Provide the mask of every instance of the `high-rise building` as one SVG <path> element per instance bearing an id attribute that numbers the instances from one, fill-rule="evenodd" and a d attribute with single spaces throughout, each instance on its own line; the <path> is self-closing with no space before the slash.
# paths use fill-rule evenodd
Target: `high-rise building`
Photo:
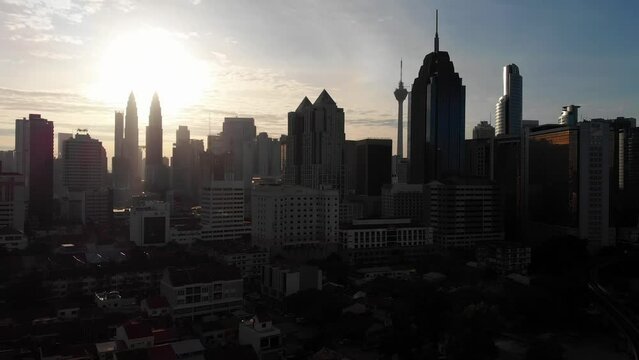
<path id="1" fill-rule="evenodd" d="M 379 196 L 383 185 L 391 183 L 392 171 L 391 165 L 392 155 L 392 140 L 388 139 L 364 139 L 357 142 L 356 146 L 357 150 L 357 194 L 371 196 Z"/>
<path id="2" fill-rule="evenodd" d="M 124 124 L 124 113 L 116 111 L 114 121 L 114 155 L 112 158 L 112 177 L 113 203 L 114 207 L 124 207 L 127 203 L 130 197 L 130 194 L 128 190 L 128 159 L 125 153 Z"/>
<path id="3" fill-rule="evenodd" d="M 399 183 L 385 185 L 382 189 L 381 203 L 382 205 L 381 213 L 383 218 L 407 218 L 417 222 L 423 222 L 424 207 L 423 188 L 423 184 L 411 184 Z"/>
<path id="4" fill-rule="evenodd" d="M 523 111 L 523 83 L 522 76 L 520 75 L 518 66 L 514 64 L 504 66 L 503 72 L 503 94 L 499 99 L 496 105 L 496 135 L 499 136 L 505 135 L 518 136 L 521 131 Z"/>
<path id="5" fill-rule="evenodd" d="M 253 244 L 261 248 L 272 249 L 317 245 L 322 246 L 336 242 L 338 238 L 339 206 L 339 194 L 337 190 L 312 189 L 307 187 L 284 185 L 265 185 L 254 188 L 252 195 L 252 238 Z"/>
<path id="6" fill-rule="evenodd" d="M 24 232 L 25 216 L 25 189 L 24 176 L 13 172 L 5 172 L 3 168 L 0 168 L 0 230 L 7 227 L 20 232 Z"/>
<path id="7" fill-rule="evenodd" d="M 171 160 L 171 187 L 174 192 L 175 200 L 188 208 L 199 203 L 199 198 L 201 187 L 200 167 L 202 160 L 205 156 L 204 151 L 203 140 L 198 140 L 190 139 L 190 132 L 187 126 L 180 126 L 176 132 L 176 141 L 173 146 L 173 152 Z M 203 184 L 205 185 L 211 182 L 210 181 Z"/>
<path id="8" fill-rule="evenodd" d="M 105 223 L 109 221 L 112 213 L 112 204 L 106 182 L 107 174 L 107 164 L 106 151 L 99 140 L 91 138 L 88 133 L 77 133 L 74 138 L 68 139 L 65 143 L 64 152 L 62 156 L 64 169 L 63 174 L 63 185 L 66 190 L 66 196 L 62 199 L 63 213 L 70 220 L 74 220 L 83 223 Z"/>
<path id="9" fill-rule="evenodd" d="M 475 139 L 465 141 L 465 169 L 464 173 L 466 176 L 486 178 L 486 179 L 490 178 L 492 154 L 493 140 L 489 138 L 473 138 Z"/>
<path id="10" fill-rule="evenodd" d="M 578 117 L 578 110 L 581 106 L 573 105 L 563 106 L 562 114 L 558 117 L 558 123 L 562 125 L 575 126 L 579 120 Z"/>
<path id="11" fill-rule="evenodd" d="M 27 211 L 27 219 L 35 225 L 47 226 L 51 223 L 53 211 L 52 207 L 53 193 L 53 148 L 54 126 L 52 122 L 42 118 L 40 114 L 29 114 L 29 118 L 17 119 L 15 135 L 16 163 L 16 172 L 24 175 L 26 191 Z"/>
<path id="12" fill-rule="evenodd" d="M 499 188 L 500 192 L 501 209 L 503 210 L 504 218 L 504 227 L 505 239 L 509 241 L 517 240 L 521 240 L 522 221 L 526 206 L 526 199 L 523 195 L 523 188 L 526 177 L 527 169 L 525 165 L 522 143 L 527 141 L 528 128 L 522 128 L 522 136 L 503 136 L 493 139 L 490 151 L 491 155 L 490 178 Z"/>
<path id="13" fill-rule="evenodd" d="M 327 91 L 324 89 L 313 104 L 306 96 L 296 110 L 288 113 L 288 132 L 285 177 L 286 184 L 300 185 L 316 189 L 326 186 L 330 186 L 343 192 L 344 173 L 342 155 L 345 140 L 344 125 L 344 110 L 338 107 Z"/>
<path id="14" fill-rule="evenodd" d="M 404 88 L 402 77 L 403 61 L 400 61 L 400 78 L 398 88 L 394 90 L 394 95 L 398 103 L 398 118 L 397 141 L 397 149 L 396 154 L 398 158 L 403 158 L 403 103 L 407 96 L 408 92 L 406 88 Z"/>
<path id="15" fill-rule="evenodd" d="M 472 139 L 491 139 L 495 137 L 495 128 L 486 121 L 480 121 L 480 123 L 478 124 L 473 128 Z"/>
<path id="16" fill-rule="evenodd" d="M 471 248 L 483 242 L 504 240 L 502 216 L 499 197 L 499 189 L 488 181 L 481 179 L 464 179 L 456 177 L 438 181 L 434 181 L 424 186 L 425 218 L 425 225 L 433 227 L 434 239 L 434 244 L 443 248 L 458 247 Z"/>
<path id="17" fill-rule="evenodd" d="M 70 139 L 73 138 L 73 134 L 69 133 L 58 133 L 58 152 L 57 156 L 58 158 L 62 158 L 64 151 L 65 142 Z"/>
<path id="18" fill-rule="evenodd" d="M 202 188 L 201 198 L 202 240 L 207 241 L 220 241 L 237 239 L 249 234 L 251 230 L 250 226 L 244 221 L 245 191 L 244 185 L 242 181 L 214 181 L 210 184 Z"/>
<path id="19" fill-rule="evenodd" d="M 163 145 L 162 112 L 158 94 L 154 93 L 150 106 L 149 119 L 149 124 L 146 129 L 146 149 L 145 172 L 145 185 L 146 191 L 163 194 L 169 187 L 169 171 L 167 166 L 163 162 L 162 149 Z"/>
<path id="20" fill-rule="evenodd" d="M 137 106 L 133 92 L 131 92 L 128 99 L 125 115 L 125 136 L 123 146 L 123 156 L 126 160 L 127 167 L 126 171 L 127 185 L 128 191 L 132 194 L 137 193 L 140 189 L 140 183 L 141 179 L 140 172 L 140 161 L 139 140 L 138 123 Z"/>
<path id="21" fill-rule="evenodd" d="M 409 168 L 409 183 L 427 183 L 434 179 L 439 179 L 447 176 L 460 174 L 463 170 L 464 165 L 465 113 L 465 87 L 459 74 L 455 72 L 453 64 L 447 52 L 439 50 L 439 37 L 436 29 L 434 50 L 426 56 L 411 89 Z"/>
<path id="22" fill-rule="evenodd" d="M 269 138 L 267 133 L 263 132 L 257 135 L 256 152 L 255 158 L 256 160 L 256 164 L 255 175 L 263 178 L 268 177 L 277 178 L 281 175 L 280 150 L 280 144 L 278 139 Z"/>
<path id="23" fill-rule="evenodd" d="M 522 132 L 523 134 L 523 129 L 531 129 L 535 127 L 538 127 L 540 124 L 539 120 L 522 120 L 521 126 Z"/>
<path id="24" fill-rule="evenodd" d="M 15 172 L 16 168 L 16 164 L 15 151 L 13 150 L 9 150 L 7 151 L 0 151 L 0 165 L 2 166 L 2 170 L 5 172 Z"/>
<path id="25" fill-rule="evenodd" d="M 345 196 L 349 195 L 353 195 L 357 193 L 358 176 L 358 172 L 357 161 L 358 157 L 357 150 L 357 141 L 353 140 L 345 140 L 343 147 L 343 158 L 344 178 L 343 193 Z"/>
<path id="26" fill-rule="evenodd" d="M 595 250 L 605 246 L 613 245 L 614 241 L 609 231 L 609 207 L 612 148 L 609 125 L 605 123 L 591 122 L 582 122 L 575 126 L 545 125 L 530 133 L 527 148 L 528 180 L 525 184 L 528 216 L 531 222 L 526 232 L 531 237 L 541 239 L 556 235 L 572 235 L 588 240 L 589 249 Z"/>

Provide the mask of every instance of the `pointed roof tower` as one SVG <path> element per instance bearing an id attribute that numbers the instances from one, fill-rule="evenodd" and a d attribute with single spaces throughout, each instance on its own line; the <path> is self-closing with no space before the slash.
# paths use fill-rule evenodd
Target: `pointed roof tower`
<path id="1" fill-rule="evenodd" d="M 312 104 L 308 98 L 308 97 L 305 96 L 304 98 L 298 107 L 297 106 L 296 112 L 299 112 L 309 106 L 312 106 Z"/>
<path id="2" fill-rule="evenodd" d="M 314 104 L 312 105 L 336 105 L 335 101 L 334 101 L 325 89 L 324 89 L 316 100 Z"/>

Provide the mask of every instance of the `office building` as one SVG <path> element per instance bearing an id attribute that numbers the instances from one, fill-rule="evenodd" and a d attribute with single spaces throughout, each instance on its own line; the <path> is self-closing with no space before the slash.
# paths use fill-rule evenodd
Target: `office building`
<path id="1" fill-rule="evenodd" d="M 63 174 L 63 184 L 65 191 L 62 201 L 63 213 L 68 220 L 75 220 L 84 224 L 89 222 L 96 223 L 105 223 L 109 221 L 112 213 L 112 204 L 110 200 L 110 192 L 107 186 L 107 164 L 106 151 L 99 140 L 91 138 L 87 132 L 78 132 L 74 137 L 66 140 L 62 157 L 64 169 Z"/>
<path id="2" fill-rule="evenodd" d="M 169 227 L 170 211 L 169 204 L 158 201 L 145 201 L 133 206 L 130 211 L 130 241 L 139 246 L 163 246 L 169 241 L 170 235 Z"/>
<path id="3" fill-rule="evenodd" d="M 439 37 L 436 29 L 434 50 L 426 56 L 411 89 L 409 168 L 409 183 L 424 184 L 432 180 L 462 173 L 464 167 L 465 111 L 465 87 L 459 74 L 455 72 L 453 64 L 447 51 L 439 51 Z"/>
<path id="4" fill-rule="evenodd" d="M 528 128 L 524 127 L 522 130 L 522 136 L 503 136 L 493 139 L 491 150 L 491 163 L 489 177 L 499 188 L 500 194 L 501 207 L 504 215 L 504 227 L 505 239 L 509 241 L 521 239 L 522 221 L 525 217 L 526 199 L 523 194 L 524 186 L 527 176 L 527 168 L 524 160 L 524 147 L 522 147 L 522 142 L 526 143 Z"/>
<path id="5" fill-rule="evenodd" d="M 612 150 L 610 129 L 608 123 L 592 122 L 582 122 L 575 126 L 548 125 L 536 128 L 529 136 L 527 155 L 529 173 L 526 185 L 527 215 L 531 222 L 526 233 L 533 238 L 540 239 L 563 235 L 572 235 L 588 240 L 589 249 L 594 250 L 614 244 L 614 238 L 610 233 L 609 215 L 610 181 Z"/>
<path id="6" fill-rule="evenodd" d="M 492 156 L 493 140 L 489 138 L 481 138 L 475 139 L 469 140 L 465 140 L 465 168 L 464 175 L 472 177 L 479 177 L 489 179 L 491 174 L 491 166 Z"/>
<path id="7" fill-rule="evenodd" d="M 361 266 L 374 266 L 389 265 L 396 263 L 417 262 L 422 257 L 430 252 L 433 242 L 433 232 L 432 228 L 424 226 L 410 219 L 395 218 L 391 219 L 364 219 L 354 220 L 347 224 L 340 225 L 339 236 L 340 252 L 350 265 Z"/>
<path id="8" fill-rule="evenodd" d="M 52 205 L 53 195 L 53 139 L 54 127 L 52 122 L 42 118 L 40 114 L 29 114 L 29 118 L 16 119 L 15 143 L 16 157 L 16 172 L 24 175 L 27 206 L 27 221 L 36 226 L 47 226 L 51 224 L 53 211 Z"/>
<path id="9" fill-rule="evenodd" d="M 173 145 L 171 163 L 171 187 L 174 192 L 175 201 L 183 205 L 184 208 L 189 208 L 199 203 L 201 186 L 201 176 L 200 172 L 204 154 L 203 140 L 195 140 L 190 138 L 190 132 L 187 126 L 179 126 L 176 132 L 176 141 Z"/>
<path id="10" fill-rule="evenodd" d="M 578 115 L 578 110 L 581 106 L 573 105 L 563 106 L 562 112 L 558 119 L 558 123 L 561 125 L 576 126 L 579 120 Z"/>
<path id="11" fill-rule="evenodd" d="M 2 166 L 2 170 L 5 172 L 13 172 L 16 170 L 15 155 L 15 151 L 13 150 L 9 150 L 7 151 L 0 151 L 0 165 Z"/>
<path id="12" fill-rule="evenodd" d="M 25 200 L 26 192 L 25 188 L 24 175 L 13 172 L 6 172 L 0 166 L 0 228 L 10 228 L 22 232 L 24 231 L 25 217 Z"/>
<path id="13" fill-rule="evenodd" d="M 238 239 L 251 233 L 251 228 L 249 224 L 244 221 L 245 191 L 244 185 L 242 181 L 213 181 L 210 185 L 203 187 L 201 193 L 201 202 L 202 240 L 207 241 L 218 241 Z"/>
<path id="14" fill-rule="evenodd" d="M 510 64 L 503 67 L 503 94 L 499 99 L 496 105 L 496 114 L 495 119 L 496 129 L 496 135 L 501 136 L 505 135 L 512 136 L 517 136 L 521 133 L 523 110 L 523 83 L 522 76 L 520 75 L 518 66 L 514 64 Z"/>
<path id="15" fill-rule="evenodd" d="M 434 244 L 441 248 L 459 247 L 464 248 L 473 248 L 477 245 L 489 241 L 499 241 L 504 239 L 502 213 L 500 206 L 499 189 L 488 181 L 481 179 L 456 178 L 439 181 L 434 181 L 424 186 L 425 218 L 425 224 L 433 228 Z"/>
<path id="16" fill-rule="evenodd" d="M 345 140 L 343 147 L 343 157 L 344 179 L 343 191 L 344 196 L 354 195 L 357 193 L 358 179 L 358 164 L 357 141 L 353 140 Z"/>
<path id="17" fill-rule="evenodd" d="M 337 190 L 327 190 L 288 185 L 265 185 L 256 187 L 253 191 L 252 208 L 252 242 L 256 246 L 264 249 L 313 246 L 323 246 L 336 242 L 338 237 L 339 207 L 339 194 Z"/>
<path id="18" fill-rule="evenodd" d="M 473 129 L 472 138 L 473 140 L 478 139 L 491 139 L 495 137 L 495 128 L 490 124 L 486 121 L 480 121 L 480 123 L 476 125 Z"/>
<path id="19" fill-rule="evenodd" d="M 344 170 L 342 158 L 345 138 L 344 129 L 344 110 L 338 107 L 327 91 L 324 89 L 313 104 L 305 97 L 296 110 L 288 114 L 288 131 L 285 175 L 284 179 L 287 184 L 296 185 L 317 189 L 328 186 L 340 190 L 343 194 Z"/>
<path id="20" fill-rule="evenodd" d="M 243 280 L 238 270 L 234 267 L 213 263 L 191 267 L 168 267 L 164 272 L 160 284 L 160 292 L 167 300 L 171 308 L 172 319 L 196 320 L 206 316 L 228 314 L 242 308 L 243 302 Z"/>
<path id="21" fill-rule="evenodd" d="M 356 142 L 357 161 L 357 194 L 369 196 L 377 196 L 381 195 L 381 189 L 383 185 L 391 183 L 392 175 L 392 140 L 388 139 L 365 139 Z"/>
<path id="22" fill-rule="evenodd" d="M 281 176 L 280 143 L 278 139 L 273 138 L 269 138 L 267 133 L 263 132 L 258 134 L 256 144 L 256 153 L 255 157 L 256 163 L 256 167 L 254 175 L 261 178 L 273 178 L 277 179 Z"/>
<path id="23" fill-rule="evenodd" d="M 407 218 L 419 222 L 423 221 L 424 208 L 423 185 L 417 184 L 389 184 L 383 186 L 381 197 L 381 212 L 383 218 Z"/>
<path id="24" fill-rule="evenodd" d="M 62 158 L 64 153 L 65 142 L 68 140 L 73 138 L 73 134 L 69 133 L 58 133 L 58 148 L 57 146 L 58 151 L 57 158 Z"/>
<path id="25" fill-rule="evenodd" d="M 113 199 L 114 207 L 120 208 L 125 206 L 129 199 L 130 195 L 128 192 L 128 171 L 127 173 L 128 165 L 127 158 L 125 154 L 124 123 L 124 113 L 116 111 L 114 118 L 115 123 L 114 130 L 114 155 L 112 158 L 112 179 Z"/>

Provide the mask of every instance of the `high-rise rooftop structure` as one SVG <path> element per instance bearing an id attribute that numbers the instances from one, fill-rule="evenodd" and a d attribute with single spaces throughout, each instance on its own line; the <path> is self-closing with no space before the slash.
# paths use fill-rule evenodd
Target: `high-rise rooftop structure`
<path id="1" fill-rule="evenodd" d="M 505 65 L 503 71 L 503 94 L 499 99 L 496 105 L 496 136 L 506 135 L 513 136 L 519 136 L 521 130 L 523 111 L 523 92 L 522 77 L 519 73 L 519 69 L 516 64 Z"/>
<path id="2" fill-rule="evenodd" d="M 480 123 L 478 124 L 473 128 L 472 139 L 490 139 L 495 137 L 495 128 L 490 124 L 486 121 L 480 121 Z"/>
<path id="3" fill-rule="evenodd" d="M 564 125 L 575 126 L 579 120 L 578 117 L 578 110 L 581 106 L 573 105 L 568 105 L 563 107 L 562 113 L 558 119 L 559 124 Z"/>
<path id="4" fill-rule="evenodd" d="M 26 194 L 26 199 L 28 203 L 28 208 L 27 212 L 29 221 L 34 221 L 41 225 L 46 226 L 50 224 L 52 219 L 53 181 L 53 148 L 54 126 L 52 121 L 42 118 L 40 114 L 29 114 L 29 118 L 17 119 L 15 135 L 16 163 L 16 172 L 24 175 Z"/>
<path id="5" fill-rule="evenodd" d="M 403 83 L 402 78 L 403 61 L 400 61 L 400 78 L 399 82 L 398 87 L 394 92 L 395 97 L 398 102 L 398 118 L 397 141 L 397 150 L 396 154 L 398 158 L 403 158 L 403 103 L 407 96 L 408 92 Z"/>
<path id="6" fill-rule="evenodd" d="M 299 185 L 316 189 L 327 186 L 343 190 L 343 167 L 342 152 L 345 140 L 344 125 L 344 109 L 338 107 L 327 91 L 324 89 L 313 104 L 306 96 L 296 110 L 288 113 L 288 132 L 286 152 L 285 183 Z"/>
<path id="7" fill-rule="evenodd" d="M 411 107 L 410 114 L 409 183 L 427 183 L 434 179 L 462 173 L 464 165 L 465 113 L 465 87 L 459 74 L 455 72 L 453 64 L 447 51 L 439 51 L 438 23 L 436 29 L 434 50 L 425 57 L 418 76 L 415 80 L 411 89 Z"/>

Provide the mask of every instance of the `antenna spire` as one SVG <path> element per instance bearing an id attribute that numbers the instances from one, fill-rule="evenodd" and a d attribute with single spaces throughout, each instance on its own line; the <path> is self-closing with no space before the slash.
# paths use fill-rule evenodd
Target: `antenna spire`
<path id="1" fill-rule="evenodd" d="M 403 59 L 400 59 L 400 83 L 402 82 L 403 68 Z"/>
<path id="2" fill-rule="evenodd" d="M 439 52 L 439 45 L 438 26 L 438 9 L 436 9 L 436 29 L 434 45 L 435 45 L 435 50 L 434 48 L 435 53 Z"/>

